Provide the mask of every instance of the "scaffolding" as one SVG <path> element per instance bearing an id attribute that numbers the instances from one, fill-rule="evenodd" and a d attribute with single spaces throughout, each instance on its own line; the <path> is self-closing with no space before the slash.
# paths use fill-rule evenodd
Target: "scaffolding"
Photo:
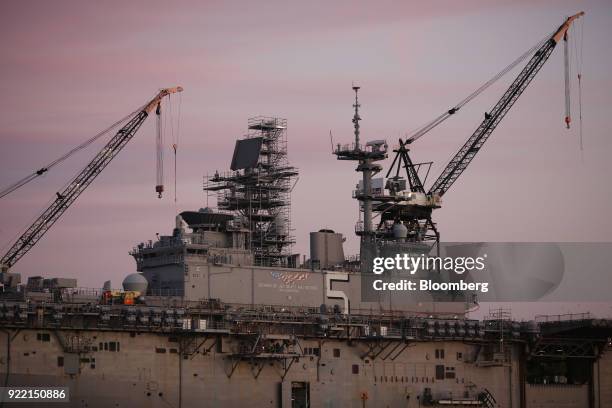
<path id="1" fill-rule="evenodd" d="M 262 138 L 256 165 L 242 169 L 221 173 L 217 171 L 214 175 L 204 177 L 204 189 L 207 193 L 207 201 L 210 196 L 215 197 L 218 210 L 237 215 L 249 230 L 249 248 L 254 252 L 255 265 L 264 266 L 295 267 L 295 258 L 292 254 L 292 246 L 295 242 L 291 229 L 290 194 L 298 175 L 298 170 L 289 164 L 287 154 L 287 120 L 279 118 L 259 116 L 248 119 L 248 133 L 243 139 Z"/>

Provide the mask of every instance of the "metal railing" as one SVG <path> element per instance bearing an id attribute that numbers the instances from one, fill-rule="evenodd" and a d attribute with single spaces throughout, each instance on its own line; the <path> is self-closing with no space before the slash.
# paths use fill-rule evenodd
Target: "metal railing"
<path id="1" fill-rule="evenodd" d="M 539 323 L 566 322 L 578 321 L 585 320 L 589 320 L 593 318 L 593 317 L 590 312 L 583 313 L 575 313 L 552 315 L 535 315 L 535 321 Z"/>

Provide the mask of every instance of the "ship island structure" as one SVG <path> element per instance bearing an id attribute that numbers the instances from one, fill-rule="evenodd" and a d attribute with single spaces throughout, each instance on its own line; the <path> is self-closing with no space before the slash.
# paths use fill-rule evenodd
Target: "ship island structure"
<path id="1" fill-rule="evenodd" d="M 248 120 L 248 134 L 237 141 L 229 170 L 206 177 L 203 190 L 216 196 L 217 207 L 181 212 L 172 233 L 137 245 L 131 252 L 138 272 L 125 277 L 123 291 L 80 289 L 74 279 L 30 277 L 26 285 L 6 284 L 0 305 L 0 375 L 4 386 L 67 386 L 70 390 L 70 407 L 241 407 L 247 402 L 254 407 L 407 407 L 436 406 L 529 407 L 612 407 L 612 323 L 589 315 L 541 316 L 530 322 L 514 322 L 505 310 L 494 311 L 482 321 L 467 318 L 470 305 L 463 302 L 410 302 L 406 294 L 381 293 L 377 302 L 362 301 L 361 286 L 368 273 L 361 259 L 344 256 L 342 235 L 326 228 L 310 233 L 310 257 L 305 261 L 291 251 L 290 194 L 299 171 L 289 164 L 286 133 L 286 119 L 258 116 Z M 382 190 L 373 176 L 380 169 L 376 161 L 387 157 L 387 142 L 376 141 L 360 146 L 358 140 L 352 146 L 337 146 L 333 152 L 341 159 L 355 159 L 364 176 L 354 191 L 364 217 L 356 224 L 363 252 L 403 247 L 408 251 L 423 245 L 425 235 L 436 226 L 413 219 L 405 179 L 397 175 Z M 388 219 L 374 228 L 371 213 L 387 211 L 388 193 L 400 196 L 406 219 Z M 355 132 L 358 138 L 359 104 L 355 88 Z"/>

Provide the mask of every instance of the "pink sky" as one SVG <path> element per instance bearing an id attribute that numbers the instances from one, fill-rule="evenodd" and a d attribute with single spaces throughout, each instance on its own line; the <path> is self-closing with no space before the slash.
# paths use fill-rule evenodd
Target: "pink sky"
<path id="1" fill-rule="evenodd" d="M 0 3 L 0 88 L 3 92 L 0 113 L 0 186 L 5 186 L 50 161 L 145 102 L 160 87 L 183 85 L 179 156 L 179 210 L 198 209 L 206 204 L 201 185 L 204 174 L 228 168 L 235 139 L 245 133 L 247 117 L 263 114 L 288 118 L 290 159 L 302 172 L 293 196 L 293 223 L 298 241 L 296 252 L 308 254 L 308 233 L 326 226 L 347 235 L 346 253 L 355 253 L 359 244 L 352 232 L 358 208 L 349 195 L 357 179 L 352 164 L 335 161 L 329 150 L 329 129 L 337 141 L 349 142 L 352 136 L 352 80 L 361 84 L 363 138 L 393 140 L 452 106 L 574 13 L 584 9 L 584 152 L 581 158 L 576 127 L 570 131 L 563 129 L 564 89 L 560 46 L 463 176 L 445 197 L 444 207 L 435 215 L 444 239 L 463 241 L 608 241 L 612 227 L 611 136 L 612 7 L 606 1 L 515 2 L 290 2 L 43 2 L 25 1 Z M 78 276 L 80 286 L 98 286 L 110 278 L 116 287 L 136 266 L 127 253 L 131 246 L 172 229 L 175 206 L 170 193 L 162 200 L 155 199 L 154 125 L 149 120 L 136 137 L 43 239 L 14 269 L 24 275 Z M 56 192 L 89 160 L 96 150 L 91 149 L 0 202 L 0 245 L 6 249 Z M 457 115 L 414 145 L 414 160 L 435 160 L 434 176 L 476 127 L 482 115 L 502 94 L 507 81 L 491 89 Z M 168 137 L 166 163 L 170 168 L 170 142 Z M 166 172 L 168 189 L 172 183 L 172 172 Z"/>

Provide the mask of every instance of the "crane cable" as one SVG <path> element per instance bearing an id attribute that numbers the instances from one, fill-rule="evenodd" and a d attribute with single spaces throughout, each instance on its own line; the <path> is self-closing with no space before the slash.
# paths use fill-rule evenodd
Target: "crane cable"
<path id="1" fill-rule="evenodd" d="M 563 38 L 564 46 L 564 68 L 565 90 L 565 122 L 567 129 L 570 129 L 571 117 L 571 103 L 570 99 L 571 95 L 570 82 L 570 56 L 569 45 L 568 32 L 566 31 Z"/>
<path id="2" fill-rule="evenodd" d="M 572 33 L 571 39 L 575 48 L 573 50 L 576 67 L 578 91 L 579 119 L 579 141 L 581 153 L 583 149 L 582 116 L 582 87 L 581 83 L 582 77 L 582 70 L 583 34 L 584 21 L 581 21 L 580 48 L 578 48 L 577 28 L 571 27 Z M 568 32 L 566 32 L 564 36 L 564 57 L 565 79 L 565 108 L 566 112 L 565 121 L 568 130 L 570 128 L 571 116 L 571 105 L 570 101 L 571 89 L 571 50 L 569 44 Z"/>
<path id="3" fill-rule="evenodd" d="M 550 39 L 553 33 L 552 32 L 545 37 L 532 47 L 522 54 L 516 59 L 469 95 L 451 108 L 426 124 L 412 131 L 406 138 L 410 144 L 427 133 L 454 114 L 465 105 L 470 102 L 519 64 L 530 56 Z"/>
<path id="4" fill-rule="evenodd" d="M 180 134 L 181 118 L 182 94 L 179 94 L 178 110 L 177 117 L 177 126 L 176 135 L 172 135 L 173 142 L 172 146 L 174 155 L 174 195 L 175 209 L 176 211 L 177 195 L 177 152 Z"/>
<path id="5" fill-rule="evenodd" d="M 93 143 L 101 137 L 105 135 L 132 117 L 143 109 L 144 105 L 111 125 L 107 128 L 88 139 L 84 142 L 78 145 L 63 155 L 25 177 L 12 184 L 0 191 L 0 198 L 4 198 L 4 197 L 27 184 L 50 170 L 50 169 L 64 161 L 76 153 L 84 149 Z"/>
<path id="6" fill-rule="evenodd" d="M 177 119 L 175 124 L 174 108 L 171 95 L 168 95 L 168 110 L 162 113 L 159 104 L 157 110 L 156 149 L 156 191 L 158 194 L 158 198 L 162 198 L 162 193 L 164 190 L 164 174 L 163 167 L 164 145 L 164 136 L 167 135 L 167 129 L 169 128 L 174 160 L 174 202 L 177 203 L 177 156 L 178 142 L 180 131 L 180 121 L 182 102 L 182 95 L 179 95 Z"/>
<path id="7" fill-rule="evenodd" d="M 580 24 L 580 45 L 578 50 L 578 42 L 576 36 L 574 36 L 575 55 L 576 61 L 576 66 L 578 85 L 578 94 L 579 116 L 579 140 L 581 153 L 583 150 L 583 129 L 582 106 L 582 87 L 581 82 L 582 78 L 583 56 L 584 23 L 584 20 L 581 20 Z M 576 33 L 576 29 L 572 27 L 574 33 Z"/>
<path id="8" fill-rule="evenodd" d="M 161 102 L 157 104 L 156 113 L 156 185 L 155 190 L 158 195 L 158 198 L 161 200 L 164 189 L 163 182 L 163 139 L 165 131 L 165 122 L 162 118 Z"/>

